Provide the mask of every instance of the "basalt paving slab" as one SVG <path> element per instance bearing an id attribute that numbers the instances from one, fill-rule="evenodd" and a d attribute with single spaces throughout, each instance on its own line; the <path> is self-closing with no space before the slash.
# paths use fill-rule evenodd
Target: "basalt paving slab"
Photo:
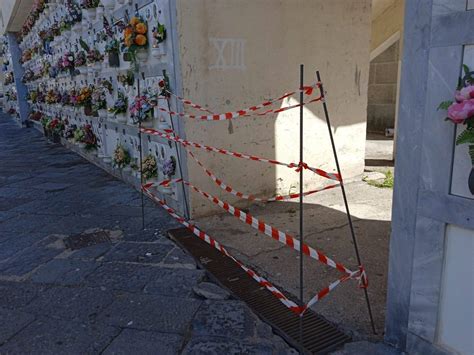
<path id="1" fill-rule="evenodd" d="M 85 283 L 85 278 L 102 264 L 92 261 L 87 261 L 72 259 L 53 259 L 35 270 L 31 277 L 31 281 L 38 283 L 53 283 L 63 285 L 79 285 Z"/>
<path id="2" fill-rule="evenodd" d="M 211 343 L 218 337 L 218 350 L 222 345 L 231 351 L 266 351 L 267 347 L 276 354 L 284 343 L 270 331 L 265 332 L 253 331 L 254 337 L 242 345 L 234 344 L 236 330 L 224 327 L 221 335 L 211 335 L 215 318 L 209 317 L 209 323 L 203 327 L 208 333 L 191 334 L 192 324 L 203 324 L 207 306 L 199 312 L 205 301 L 192 290 L 205 276 L 205 272 L 196 268 L 195 260 L 165 237 L 167 230 L 179 225 L 149 199 L 144 199 L 145 211 L 145 230 L 142 229 L 141 205 L 142 199 L 138 192 L 85 160 L 60 146 L 46 142 L 35 130 L 17 128 L 0 113 L 0 354 L 94 354 L 107 353 L 144 354 L 178 354 L 187 346 L 187 353 L 201 353 L 198 349 L 213 349 Z M 114 231 L 114 238 L 109 242 L 73 250 L 65 247 L 64 238 L 97 229 Z M 241 311 L 222 307 L 217 312 L 228 312 L 228 316 Z M 231 302 L 231 308 L 239 306 Z"/>
<path id="3" fill-rule="evenodd" d="M 137 294 L 123 294 L 117 296 L 116 300 L 99 316 L 98 321 L 114 326 L 121 327 L 127 327 L 135 329 L 158 331 L 171 333 L 184 334 L 189 326 L 189 319 L 192 319 L 202 302 L 196 299 L 171 297 Z"/>
<path id="4" fill-rule="evenodd" d="M 41 318 L 31 323 L 7 342 L 7 343 L 0 347 L 0 353 L 5 354 L 97 354 L 106 348 L 114 337 L 118 335 L 120 329 L 101 324 L 76 322 L 45 318 Z"/>
<path id="5" fill-rule="evenodd" d="M 35 319 L 34 315 L 19 311 L 15 310 L 0 308 L 0 318 L 1 322 L 0 329 L 0 346 L 4 343 L 14 335 Z M 0 350 L 1 353 L 1 347 Z"/>
<path id="6" fill-rule="evenodd" d="M 176 334 L 162 333 L 129 329 L 124 329 L 113 341 L 102 354 L 107 355 L 149 354 L 172 355 L 178 354 L 184 338 L 181 336 Z"/>
<path id="7" fill-rule="evenodd" d="M 85 322 L 93 322 L 102 311 L 113 302 L 114 298 L 113 293 L 99 289 L 87 288 L 63 287 L 52 287 L 39 292 L 37 295 L 24 309 L 25 311 L 36 315 L 42 315 L 51 318 L 62 319 L 79 320 Z"/>
<path id="8" fill-rule="evenodd" d="M 163 261 L 165 258 L 174 247 L 175 246 L 152 243 L 120 242 L 109 251 L 109 252 L 104 255 L 103 260 L 106 261 L 119 261 L 126 262 L 149 263 L 157 264 Z"/>

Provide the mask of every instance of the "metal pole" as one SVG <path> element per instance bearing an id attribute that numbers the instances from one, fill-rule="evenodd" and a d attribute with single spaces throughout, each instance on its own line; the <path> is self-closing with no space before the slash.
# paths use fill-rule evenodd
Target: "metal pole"
<path id="1" fill-rule="evenodd" d="M 190 220 L 190 216 L 189 207 L 187 201 L 186 186 L 185 188 L 184 179 L 181 183 L 182 189 L 185 214 L 186 219 Z M 182 169 L 180 155 L 180 150 L 178 145 L 176 141 L 174 141 L 174 143 L 177 155 L 177 159 L 179 170 L 180 175 L 183 180 L 184 178 L 183 173 L 182 174 Z M 175 133 L 175 129 L 172 115 L 171 114 L 171 113 L 169 115 L 172 129 Z M 171 106 L 170 104 L 169 97 L 166 98 L 168 109 L 168 111 L 171 112 Z M 163 70 L 163 76 L 165 79 L 166 75 L 166 71 L 164 70 Z"/>
<path id="2" fill-rule="evenodd" d="M 323 85 L 321 81 L 320 74 L 317 70 L 316 74 L 320 89 L 320 93 L 322 100 L 324 112 L 331 143 L 336 165 L 337 171 L 341 179 L 340 184 L 350 229 L 358 264 L 362 265 L 357 241 L 349 208 L 346 194 L 342 176 L 338 158 L 337 151 L 335 145 L 333 134 L 331 129 L 331 125 L 327 105 L 325 101 L 325 97 Z M 374 334 L 377 334 L 373 317 L 369 298 L 367 289 L 364 288 L 365 297 L 372 329 Z"/>
<path id="3" fill-rule="evenodd" d="M 141 130 L 142 126 L 141 119 L 139 121 L 138 127 L 139 143 L 140 165 L 140 179 L 141 185 L 140 187 L 141 199 L 142 223 L 142 229 L 145 230 L 145 220 L 144 201 L 144 194 L 142 186 L 144 185 L 142 169 L 143 169 L 142 163 L 143 159 L 142 135 Z M 138 78 L 137 81 L 137 86 L 138 96 L 140 96 L 140 78 Z M 140 108 L 138 113 L 140 118 Z"/>
<path id="4" fill-rule="evenodd" d="M 303 263 L 303 250 L 302 246 L 304 242 L 303 227 L 304 218 L 303 215 L 303 173 L 304 169 L 300 168 L 299 177 L 300 182 L 299 213 L 299 230 L 300 248 L 299 252 L 300 264 L 299 262 L 300 274 L 299 276 L 300 280 L 300 303 L 301 307 L 304 307 L 304 296 Z M 299 161 L 302 163 L 304 160 L 303 155 L 303 134 L 304 130 L 303 121 L 303 99 L 304 101 L 303 91 L 300 90 L 300 134 Z M 299 323 L 300 339 L 300 352 L 303 353 L 304 351 L 303 340 L 303 315 L 300 315 Z M 304 66 L 302 63 L 300 66 L 300 88 L 304 87 Z"/>

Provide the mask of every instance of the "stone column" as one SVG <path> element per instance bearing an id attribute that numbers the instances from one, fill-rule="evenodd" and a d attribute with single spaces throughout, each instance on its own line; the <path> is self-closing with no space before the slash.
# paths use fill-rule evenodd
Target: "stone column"
<path id="1" fill-rule="evenodd" d="M 19 109 L 19 122 L 23 125 L 25 124 L 28 118 L 29 110 L 29 105 L 26 99 L 28 91 L 26 86 L 21 80 L 24 74 L 24 70 L 20 62 L 21 54 L 22 52 L 20 48 L 16 38 L 16 34 L 12 32 L 5 33 L 6 34 L 12 59 L 12 64 L 14 79 L 15 84 L 17 92 L 17 97 Z"/>

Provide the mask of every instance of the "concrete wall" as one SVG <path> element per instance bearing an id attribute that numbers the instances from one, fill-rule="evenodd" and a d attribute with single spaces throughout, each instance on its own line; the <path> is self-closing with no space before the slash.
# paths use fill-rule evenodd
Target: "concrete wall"
<path id="1" fill-rule="evenodd" d="M 344 176 L 349 178 L 362 174 L 364 163 L 370 31 L 370 0 L 349 1 L 299 0 L 243 0 L 238 2 L 230 0 L 178 0 L 177 5 L 177 20 L 183 92 L 185 96 L 218 112 L 249 107 L 299 86 L 299 64 L 305 63 L 307 84 L 315 82 L 315 70 L 320 69 L 328 93 L 327 98 Z M 211 145 L 289 162 L 298 162 L 298 109 L 275 116 L 237 119 L 230 122 L 186 122 L 186 138 Z M 199 152 L 199 157 L 228 184 L 244 192 L 263 192 L 268 196 L 275 192 L 286 193 L 298 189 L 298 174 L 285 168 L 266 165 L 262 163 L 239 160 L 224 156 Z M 321 105 L 313 104 L 305 108 L 305 161 L 333 172 L 335 167 Z M 219 191 L 193 162 L 188 162 L 190 181 L 218 195 Z M 191 204 L 194 215 L 210 213 L 210 205 L 199 197 L 191 196 Z M 311 177 L 307 172 L 306 187 L 320 185 L 324 180 Z M 217 47 L 224 44 L 223 61 L 219 59 Z M 296 97 L 284 102 L 283 106 L 298 102 Z"/>
<path id="2" fill-rule="evenodd" d="M 403 33 L 404 12 L 405 0 L 394 0 L 390 6 L 386 7 L 384 11 L 376 16 L 372 20 L 371 47 L 371 51 L 372 51 L 384 43 L 386 40 L 399 31 Z M 401 37 L 403 38 L 403 34 Z"/>
<path id="3" fill-rule="evenodd" d="M 396 104 L 398 82 L 399 48 L 399 40 L 387 49 L 376 57 L 370 63 L 369 81 L 368 92 L 368 107 L 367 130 L 370 132 L 384 132 L 386 128 L 393 128 L 395 124 Z"/>
<path id="4" fill-rule="evenodd" d="M 29 14 L 35 0 L 0 0 L 0 34 L 4 34 L 6 32 L 16 32 L 20 31 L 26 19 Z"/>

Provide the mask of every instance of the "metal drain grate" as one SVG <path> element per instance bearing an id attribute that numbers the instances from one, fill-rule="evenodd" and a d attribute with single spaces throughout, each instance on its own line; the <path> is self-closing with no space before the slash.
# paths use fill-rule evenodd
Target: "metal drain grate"
<path id="1" fill-rule="evenodd" d="M 100 231 L 88 232 L 70 236 L 64 239 L 64 243 L 66 248 L 74 250 L 84 248 L 90 246 L 108 242 L 111 242 L 110 234 L 111 233 L 107 231 L 101 230 Z"/>
<path id="2" fill-rule="evenodd" d="M 256 314 L 273 326 L 276 332 L 297 348 L 299 343 L 299 317 L 287 308 L 267 290 L 261 286 L 230 259 L 198 238 L 186 228 L 169 230 L 170 236 L 179 244 L 197 259 L 198 263 L 210 273 L 218 282 L 229 290 L 240 299 L 247 303 Z M 330 352 L 350 340 L 350 337 L 340 331 L 334 326 L 313 312 L 308 310 L 303 317 L 303 345 L 306 351 L 313 354 L 322 354 Z"/>

